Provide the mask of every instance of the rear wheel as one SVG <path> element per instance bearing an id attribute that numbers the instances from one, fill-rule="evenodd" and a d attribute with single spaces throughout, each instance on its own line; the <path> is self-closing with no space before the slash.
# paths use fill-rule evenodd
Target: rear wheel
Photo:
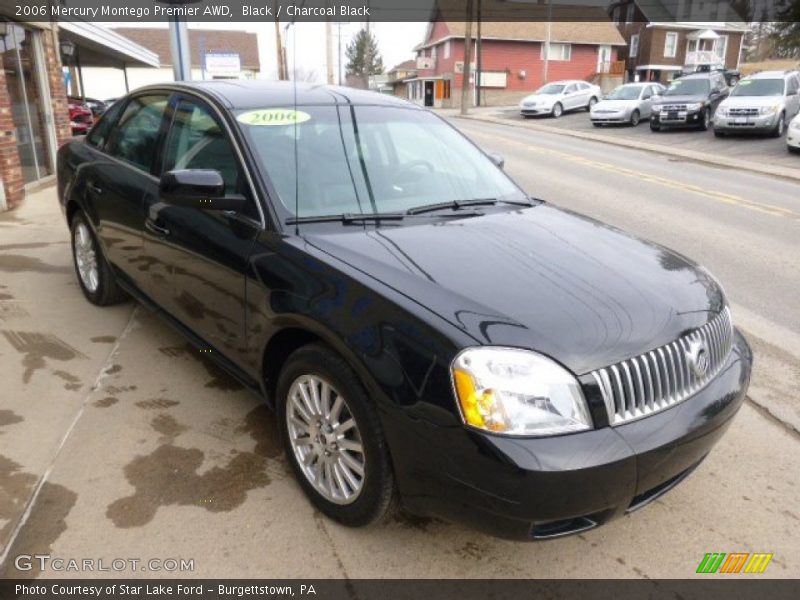
<path id="1" fill-rule="evenodd" d="M 595 96 L 591 97 L 586 108 L 587 111 L 591 111 L 591 108 L 599 101 L 598 100 Z"/>
<path id="2" fill-rule="evenodd" d="M 84 213 L 79 211 L 73 217 L 71 223 L 71 231 L 73 258 L 76 272 L 81 289 L 86 298 L 93 304 L 101 306 L 119 303 L 127 298 L 127 294 L 118 286 L 113 271 L 105 258 L 94 234 Z"/>
<path id="3" fill-rule="evenodd" d="M 632 113 L 630 117 L 630 124 L 635 127 L 639 124 L 641 118 L 640 113 L 638 109 L 635 109 Z"/>
<path id="4" fill-rule="evenodd" d="M 562 104 L 557 102 L 553 107 L 552 112 L 553 113 L 551 113 L 554 118 L 558 118 L 562 116 L 563 112 L 563 108 Z"/>
<path id="5" fill-rule="evenodd" d="M 276 398 L 279 425 L 289 462 L 302 488 L 314 506 L 332 519 L 349 526 L 363 526 L 382 519 L 391 511 L 394 497 L 394 481 L 387 449 L 380 422 L 373 404 L 351 367 L 339 356 L 322 344 L 313 344 L 298 349 L 287 359 L 278 381 Z"/>

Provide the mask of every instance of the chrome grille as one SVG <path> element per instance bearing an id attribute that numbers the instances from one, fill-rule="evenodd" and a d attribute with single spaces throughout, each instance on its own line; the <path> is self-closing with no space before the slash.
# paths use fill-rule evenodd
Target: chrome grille
<path id="1" fill-rule="evenodd" d="M 593 371 L 592 375 L 600 388 L 611 426 L 632 421 L 662 411 L 679 403 L 696 393 L 711 381 L 725 364 L 733 343 L 733 328 L 729 310 L 727 306 L 719 315 L 698 329 L 666 345 L 619 363 Z M 699 343 L 705 348 L 708 364 L 706 373 L 697 375 L 689 357 L 691 352 Z"/>
<path id="2" fill-rule="evenodd" d="M 759 114 L 759 110 L 755 108 L 730 108 L 728 112 L 729 116 L 755 116 Z"/>
<path id="3" fill-rule="evenodd" d="M 666 104 L 662 106 L 662 111 L 669 112 L 685 112 L 687 109 L 687 104 Z"/>

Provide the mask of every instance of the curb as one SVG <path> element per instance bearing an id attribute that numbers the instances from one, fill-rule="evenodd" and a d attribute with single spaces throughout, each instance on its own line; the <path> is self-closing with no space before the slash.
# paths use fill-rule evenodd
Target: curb
<path id="1" fill-rule="evenodd" d="M 779 167 L 763 164 L 755 164 L 745 161 L 734 159 L 711 157 L 704 153 L 690 150 L 684 150 L 631 140 L 610 137 L 599 134 L 575 131 L 528 122 L 518 122 L 490 116 L 478 115 L 454 115 L 455 118 L 487 122 L 506 126 L 519 127 L 560 135 L 655 153 L 661 155 L 677 157 L 695 162 L 759 174 L 773 176 L 794 181 L 800 181 L 800 161 L 797 169 L 786 167 Z"/>

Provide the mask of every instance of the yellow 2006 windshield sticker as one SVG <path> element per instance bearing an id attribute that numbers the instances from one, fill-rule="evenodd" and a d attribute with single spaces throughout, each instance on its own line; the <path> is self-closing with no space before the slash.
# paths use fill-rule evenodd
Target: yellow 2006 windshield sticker
<path id="1" fill-rule="evenodd" d="M 276 108 L 278 109 L 261 109 L 249 111 L 238 115 L 237 120 L 242 123 L 249 125 L 260 126 L 277 126 L 290 125 L 304 122 L 310 120 L 311 116 L 305 112 L 289 109 Z"/>

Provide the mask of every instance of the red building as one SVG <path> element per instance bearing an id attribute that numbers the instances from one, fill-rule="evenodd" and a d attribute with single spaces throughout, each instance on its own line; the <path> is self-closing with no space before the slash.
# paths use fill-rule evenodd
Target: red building
<path id="1" fill-rule="evenodd" d="M 481 27 L 480 61 L 481 67 L 479 86 L 475 85 L 476 54 L 475 39 L 477 28 L 473 23 L 471 94 L 473 105 L 479 89 L 483 106 L 515 103 L 547 81 L 563 79 L 580 79 L 599 82 L 612 74 L 613 83 L 621 82 L 622 71 L 616 74 L 617 49 L 625 44 L 623 37 L 601 10 L 597 21 L 571 22 L 482 22 Z M 417 76 L 407 82 L 406 94 L 408 98 L 422 105 L 440 107 L 459 106 L 464 67 L 466 22 L 436 20 L 429 24 L 424 42 L 417 46 Z M 544 60 L 548 36 L 550 41 L 549 60 Z"/>

